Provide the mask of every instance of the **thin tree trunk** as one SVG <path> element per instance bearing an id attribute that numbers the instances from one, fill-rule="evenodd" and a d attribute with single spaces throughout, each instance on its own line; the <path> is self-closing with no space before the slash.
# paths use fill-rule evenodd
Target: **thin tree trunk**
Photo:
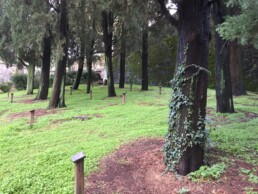
<path id="1" fill-rule="evenodd" d="M 42 68 L 41 72 L 40 85 L 36 99 L 41 100 L 46 100 L 48 96 L 49 84 L 50 69 L 51 59 L 51 40 L 50 36 L 46 36 L 44 39 L 43 57 Z"/>
<path id="2" fill-rule="evenodd" d="M 203 164 L 204 156 L 204 138 L 197 141 L 194 134 L 205 134 L 205 123 L 207 95 L 207 81 L 208 75 L 206 71 L 208 67 L 209 41 L 210 29 L 210 17 L 209 0 L 188 0 L 186 1 L 181 1 L 177 4 L 179 20 L 178 21 L 178 36 L 179 38 L 177 56 L 177 74 L 179 77 L 174 80 L 178 90 L 175 91 L 170 105 L 170 114 L 169 121 L 170 125 L 165 146 L 165 162 L 168 168 L 174 165 L 174 163 L 179 157 L 178 170 L 179 175 L 185 175 L 198 169 Z M 173 155 L 179 152 L 182 153 L 177 156 Z M 177 104 L 179 108 L 175 108 Z M 183 69 L 183 73 L 180 73 Z"/>
<path id="3" fill-rule="evenodd" d="M 113 14 L 111 11 L 107 12 L 108 11 L 102 11 L 102 22 L 103 32 L 103 36 L 105 47 L 105 51 L 106 59 L 108 70 L 108 97 L 112 97 L 117 95 L 116 94 L 114 84 L 113 66 L 112 61 L 112 48 L 113 30 L 113 25 L 114 21 Z"/>
<path id="4" fill-rule="evenodd" d="M 234 111 L 233 99 L 232 94 L 231 78 L 230 67 L 230 57 L 229 42 L 221 38 L 217 32 L 215 32 L 215 46 L 216 52 L 215 50 L 216 62 L 216 94 L 217 108 L 217 112 L 224 113 L 233 113 Z M 225 21 L 224 20 L 225 17 L 228 13 L 228 9 L 223 1 L 219 0 L 214 4 L 213 9 L 214 22 L 215 26 L 216 26 L 220 24 Z"/>
<path id="5" fill-rule="evenodd" d="M 87 68 L 88 72 L 87 89 L 87 94 L 89 94 L 91 90 L 91 83 L 93 82 L 92 77 L 92 66 L 94 50 L 95 41 L 94 34 L 96 32 L 95 25 L 96 24 L 94 16 L 93 17 L 92 25 L 93 33 L 91 38 L 91 42 L 88 48 L 87 55 Z"/>
<path id="6" fill-rule="evenodd" d="M 242 56 L 241 46 L 239 45 L 238 45 L 237 41 L 234 41 L 230 42 L 230 69 L 231 73 L 232 91 L 233 95 L 238 96 L 242 95 L 246 95 L 246 91 L 243 83 L 242 70 L 241 58 Z"/>
<path id="7" fill-rule="evenodd" d="M 57 56 L 57 63 L 55 71 L 54 80 L 52 91 L 52 94 L 49 102 L 49 106 L 47 106 L 51 109 L 56 108 L 61 104 L 63 108 L 66 104 L 62 103 L 59 104 L 60 100 L 61 87 L 64 80 L 65 71 L 68 57 L 68 42 L 67 38 L 68 32 L 68 24 L 67 5 L 67 0 L 61 0 L 60 11 L 60 42 L 62 42 L 61 48 L 63 53 L 58 53 Z"/>
<path id="8" fill-rule="evenodd" d="M 142 86 L 141 90 L 146 91 L 148 90 L 148 27 L 147 25 L 143 27 L 142 36 Z"/>
<path id="9" fill-rule="evenodd" d="M 78 90 L 79 86 L 83 71 L 84 64 L 85 54 L 85 49 L 83 44 L 82 42 L 81 48 L 79 60 L 79 64 L 78 69 L 75 80 L 73 86 L 73 90 Z"/>
<path id="10" fill-rule="evenodd" d="M 65 72 L 63 77 L 62 80 L 61 89 L 59 99 L 59 105 L 57 105 L 61 108 L 66 107 L 65 102 L 65 84 L 66 76 L 66 72 Z"/>
<path id="11" fill-rule="evenodd" d="M 119 88 L 124 88 L 125 80 L 125 66 L 126 50 L 126 39 L 125 35 L 124 22 L 122 25 L 121 39 L 121 43 L 120 60 L 120 73 L 119 84 Z"/>
<path id="12" fill-rule="evenodd" d="M 29 95 L 33 94 L 34 81 L 35 65 L 31 64 L 29 64 L 28 67 L 27 82 L 27 90 L 26 88 L 27 92 L 27 95 Z"/>

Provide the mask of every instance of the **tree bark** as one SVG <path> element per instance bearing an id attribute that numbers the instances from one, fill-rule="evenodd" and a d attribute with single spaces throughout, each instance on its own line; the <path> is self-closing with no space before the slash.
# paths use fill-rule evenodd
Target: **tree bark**
<path id="1" fill-rule="evenodd" d="M 230 42 L 230 69 L 231 73 L 232 91 L 233 95 L 238 96 L 245 95 L 247 94 L 243 83 L 242 68 L 242 59 L 241 61 L 242 55 L 242 50 L 240 45 L 238 45 L 237 41 L 234 41 Z"/>
<path id="2" fill-rule="evenodd" d="M 103 36 L 105 47 L 105 53 L 108 70 L 108 97 L 112 97 L 117 95 L 116 94 L 114 84 L 113 66 L 112 61 L 112 48 L 113 30 L 113 26 L 114 20 L 112 11 L 102 11 L 102 22 L 103 32 Z"/>
<path id="3" fill-rule="evenodd" d="M 63 107 L 65 106 L 64 101 L 62 98 L 62 103 L 58 103 L 60 102 L 60 97 L 61 89 L 63 89 L 63 87 L 61 88 L 63 82 L 65 78 L 64 79 L 65 72 L 68 56 L 68 23 L 67 4 L 67 0 L 61 0 L 60 11 L 60 29 L 59 29 L 62 52 L 57 54 L 57 63 L 55 71 L 54 80 L 52 91 L 52 94 L 49 102 L 49 106 L 47 106 L 51 109 L 59 107 Z"/>
<path id="4" fill-rule="evenodd" d="M 125 80 L 125 71 L 126 55 L 126 39 L 125 34 L 124 23 L 122 23 L 121 41 L 121 45 L 120 58 L 120 73 L 119 84 L 119 88 L 124 88 Z"/>
<path id="5" fill-rule="evenodd" d="M 27 82 L 27 88 L 26 86 L 27 90 L 26 88 L 27 92 L 27 95 L 32 95 L 33 93 L 34 81 L 35 65 L 31 64 L 29 64 L 28 67 Z"/>
<path id="6" fill-rule="evenodd" d="M 92 79 L 92 66 L 94 50 L 95 41 L 94 34 L 93 35 L 92 33 L 91 42 L 88 48 L 86 53 L 87 57 L 87 68 L 88 72 L 87 89 L 87 94 L 89 94 L 91 90 L 91 84 L 93 80 Z M 92 25 L 93 33 L 95 33 L 96 29 L 95 28 L 96 21 L 95 23 L 95 18 L 93 18 Z M 94 15 L 93 17 L 95 17 Z"/>
<path id="7" fill-rule="evenodd" d="M 189 0 L 185 1 L 181 1 L 177 3 L 178 13 L 178 21 L 170 17 L 171 24 L 177 24 L 178 34 L 177 67 L 176 74 L 182 76 L 174 81 L 177 83 L 183 80 L 183 84 L 179 84 L 178 88 L 183 94 L 171 99 L 169 123 L 170 123 L 169 131 L 166 138 L 165 151 L 165 162 L 168 167 L 172 165 L 174 161 L 170 159 L 174 157 L 172 153 L 176 150 L 173 145 L 176 145 L 182 154 L 179 155 L 179 162 L 177 166 L 178 173 L 181 175 L 185 175 L 198 169 L 203 164 L 204 156 L 204 140 L 201 142 L 197 142 L 193 137 L 189 137 L 187 133 L 196 134 L 199 132 L 202 133 L 205 131 L 205 123 L 207 96 L 207 82 L 208 76 L 207 72 L 208 64 L 209 45 L 210 25 L 210 17 L 209 0 Z M 181 142 L 177 142 L 177 139 L 171 134 L 175 134 L 179 139 L 183 138 L 188 146 Z M 161 8 L 165 9 L 164 1 L 160 0 Z M 173 104 L 179 104 L 175 114 Z M 184 73 L 180 75 L 180 69 L 184 69 Z M 189 102 L 188 103 L 183 99 L 187 98 Z M 178 91 L 174 91 L 175 96 Z"/>
<path id="8" fill-rule="evenodd" d="M 215 74 L 216 78 L 216 94 L 217 108 L 217 112 L 224 113 L 233 113 L 234 111 L 233 99 L 232 94 L 231 78 L 230 67 L 230 57 L 229 42 L 221 38 L 217 32 L 215 32 L 215 46 L 216 52 L 215 50 L 216 62 L 216 70 Z M 220 0 L 217 0 L 213 7 L 213 14 L 215 27 L 216 26 L 220 24 L 225 21 L 224 20 L 225 16 L 229 13 L 229 11 L 224 2 Z"/>
<path id="9" fill-rule="evenodd" d="M 141 90 L 143 91 L 147 91 L 148 89 L 148 27 L 146 24 L 143 28 L 142 35 L 142 83 Z"/>
<path id="10" fill-rule="evenodd" d="M 44 37 L 43 57 L 41 74 L 40 83 L 40 85 L 36 99 L 41 100 L 46 100 L 48 96 L 49 84 L 50 69 L 51 59 L 51 40 L 50 36 L 45 36 L 47 37 Z"/>
<path id="11" fill-rule="evenodd" d="M 60 108 L 66 107 L 65 100 L 65 87 L 66 73 L 66 69 L 63 77 L 62 80 L 61 88 L 58 105 Z"/>
<path id="12" fill-rule="evenodd" d="M 83 43 L 82 43 L 80 52 L 79 63 L 78 69 L 74 83 L 73 88 L 73 90 L 78 90 L 79 86 L 83 71 L 84 64 L 85 54 L 85 49 Z"/>

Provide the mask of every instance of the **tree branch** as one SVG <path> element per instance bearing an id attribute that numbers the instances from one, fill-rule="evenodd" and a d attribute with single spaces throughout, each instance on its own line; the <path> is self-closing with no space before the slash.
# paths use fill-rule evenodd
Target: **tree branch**
<path id="1" fill-rule="evenodd" d="M 176 27 L 178 26 L 178 20 L 170 14 L 169 10 L 166 8 L 165 1 L 163 0 L 158 0 L 159 4 L 160 4 L 161 10 L 165 16 L 168 21 L 173 25 Z"/>
<path id="2" fill-rule="evenodd" d="M 23 59 L 17 56 L 17 58 L 21 63 L 21 64 L 27 68 L 29 66 L 27 65 L 26 64 L 23 60 Z"/>

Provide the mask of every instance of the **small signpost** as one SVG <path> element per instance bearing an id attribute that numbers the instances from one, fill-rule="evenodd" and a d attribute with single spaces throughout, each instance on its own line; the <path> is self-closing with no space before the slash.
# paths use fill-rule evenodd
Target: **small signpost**
<path id="1" fill-rule="evenodd" d="M 82 152 L 81 152 L 73 156 L 72 157 L 72 161 L 74 162 L 75 166 L 75 187 L 74 194 L 84 194 L 84 158 L 86 157 L 84 153 Z"/>
<path id="2" fill-rule="evenodd" d="M 126 98 L 126 93 L 123 93 L 122 96 L 122 104 L 125 104 Z"/>
<path id="3" fill-rule="evenodd" d="M 13 103 L 13 99 L 14 95 L 15 94 L 11 93 L 11 101 L 9 102 Z"/>
<path id="4" fill-rule="evenodd" d="M 35 120 L 34 118 L 35 116 L 35 110 L 31 110 L 30 113 L 30 127 L 32 127 Z"/>
<path id="5" fill-rule="evenodd" d="M 161 95 L 162 91 L 162 86 L 159 86 L 159 95 Z"/>

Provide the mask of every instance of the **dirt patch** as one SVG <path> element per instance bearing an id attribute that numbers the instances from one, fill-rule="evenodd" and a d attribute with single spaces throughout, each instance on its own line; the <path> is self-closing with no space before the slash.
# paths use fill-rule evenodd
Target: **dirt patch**
<path id="1" fill-rule="evenodd" d="M 220 194 L 245 193 L 245 188 L 251 188 L 258 189 L 256 185 L 249 182 L 245 176 L 238 170 L 242 167 L 248 169 L 253 167 L 242 161 L 235 161 L 228 167 L 226 171 L 219 180 L 207 181 L 200 183 L 194 183 L 189 181 L 187 177 L 181 177 L 179 178 L 172 173 L 163 174 L 165 167 L 163 163 L 162 147 L 164 143 L 162 139 L 141 139 L 137 141 L 127 145 L 122 146 L 120 149 L 113 154 L 105 158 L 101 162 L 100 171 L 87 176 L 85 185 L 86 189 L 85 193 L 98 194 L 112 193 L 131 194 L 139 193 L 148 194 L 176 194 L 181 188 L 189 189 L 191 194 L 205 194 L 209 193 Z"/>
<path id="2" fill-rule="evenodd" d="M 211 126 L 216 126 L 218 122 L 219 125 L 224 125 L 231 124 L 233 121 L 229 119 L 228 120 L 228 115 L 217 115 L 212 113 L 214 110 L 210 108 L 207 108 L 207 117 L 208 121 L 212 121 L 210 123 Z M 253 119 L 254 119 L 258 118 L 258 114 L 251 112 L 243 112 L 244 114 L 243 116 L 239 117 L 239 122 L 247 122 Z M 234 114 L 233 112 L 232 114 Z"/>
<path id="3" fill-rule="evenodd" d="M 88 120 L 94 117 L 99 118 L 103 118 L 104 116 L 100 114 L 87 114 L 89 115 L 85 114 L 87 115 L 81 115 L 72 117 L 75 119 L 82 120 L 83 121 Z"/>
<path id="4" fill-rule="evenodd" d="M 39 100 L 31 99 L 27 99 L 25 100 L 21 100 L 17 102 L 27 104 L 32 104 L 42 102 L 46 102 L 46 100 Z"/>
<path id="5" fill-rule="evenodd" d="M 46 109 L 35 109 L 35 117 L 38 117 L 47 115 L 54 114 L 60 111 L 61 110 L 54 109 L 50 110 Z M 30 116 L 30 112 L 28 111 L 24 111 L 26 112 L 21 112 L 10 114 L 8 117 L 9 120 L 11 121 L 15 119 L 26 117 L 29 117 Z"/>
<path id="6" fill-rule="evenodd" d="M 154 103 L 140 102 L 142 103 L 138 103 L 138 105 L 145 106 L 158 106 L 165 107 L 163 106 L 167 107 L 169 105 L 167 104 Z"/>

